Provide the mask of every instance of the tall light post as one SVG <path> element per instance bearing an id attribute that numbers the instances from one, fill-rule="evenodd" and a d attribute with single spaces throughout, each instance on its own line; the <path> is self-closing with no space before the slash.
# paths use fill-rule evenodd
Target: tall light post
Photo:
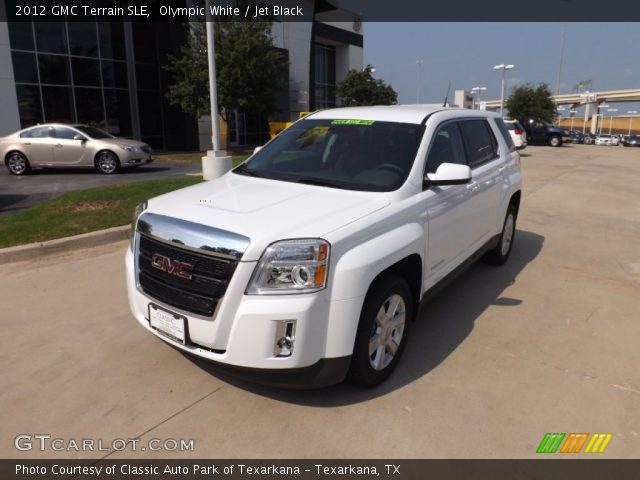
<path id="1" fill-rule="evenodd" d="M 494 70 L 502 70 L 501 94 L 501 116 L 504 117 L 504 97 L 505 83 L 506 71 L 514 68 L 514 64 L 500 64 L 493 67 Z"/>
<path id="2" fill-rule="evenodd" d="M 612 130 L 613 114 L 611 114 L 610 117 L 609 131 L 609 135 L 611 135 Z M 608 112 L 616 112 L 619 110 L 616 108 L 611 108 L 606 111 Z"/>
<path id="3" fill-rule="evenodd" d="M 570 130 L 573 131 L 573 129 L 575 113 L 577 113 L 577 110 L 575 109 L 571 109 L 570 112 L 571 119 L 571 123 Z"/>
<path id="4" fill-rule="evenodd" d="M 417 70 L 417 86 L 416 99 L 416 103 L 419 104 L 420 103 L 421 79 L 421 73 L 422 67 L 424 63 L 424 60 L 416 60 Z"/>
<path id="5" fill-rule="evenodd" d="M 633 110 L 631 111 L 627 111 L 627 114 L 629 114 L 629 129 L 628 133 L 629 137 L 631 135 L 632 127 L 632 119 L 634 118 L 631 116 L 638 113 L 638 111 Z"/>
<path id="6" fill-rule="evenodd" d="M 597 113 L 596 115 L 600 117 L 598 133 L 599 135 L 602 134 L 602 125 L 604 121 L 604 114 L 602 113 Z M 607 104 L 602 104 L 597 106 L 598 111 L 603 108 L 607 108 L 610 106 Z"/>
<path id="7" fill-rule="evenodd" d="M 562 126 L 560 125 L 562 117 L 562 113 L 558 113 L 557 117 L 557 122 L 558 126 Z M 564 106 L 561 106 L 556 109 L 557 111 L 558 112 L 563 112 L 566 110 Z"/>
<path id="8" fill-rule="evenodd" d="M 212 150 L 207 151 L 207 155 L 202 157 L 203 177 L 207 181 L 221 176 L 231 169 L 232 165 L 232 159 L 220 145 L 220 136 L 218 112 L 217 91 L 215 57 L 214 26 L 214 20 L 210 13 L 210 8 L 211 0 L 207 0 L 206 19 L 207 48 L 209 76 L 211 121 L 212 133 Z"/>
<path id="9" fill-rule="evenodd" d="M 479 107 L 480 101 L 480 92 L 482 91 L 486 91 L 488 87 L 481 87 L 477 86 L 479 87 L 473 87 L 471 90 L 472 94 L 474 94 L 473 101 L 473 108 L 475 111 L 476 107 L 476 103 Z M 476 98 L 477 96 L 477 100 L 476 102 Z"/>

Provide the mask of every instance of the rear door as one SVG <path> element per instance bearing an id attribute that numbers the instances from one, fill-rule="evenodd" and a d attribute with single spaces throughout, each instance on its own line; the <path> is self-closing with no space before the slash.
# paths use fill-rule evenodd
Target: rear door
<path id="1" fill-rule="evenodd" d="M 496 213 L 499 204 L 506 156 L 500 154 L 498 143 L 495 133 L 487 119 L 469 119 L 460 121 L 460 126 L 463 136 L 468 163 L 472 172 L 472 182 L 466 186 L 472 191 L 472 198 L 469 204 L 469 211 L 465 216 L 469 219 L 467 249 L 467 256 L 472 254 L 479 248 L 494 234 L 496 222 Z"/>
<path id="2" fill-rule="evenodd" d="M 53 130 L 47 126 L 38 126 L 26 131 L 21 134 L 20 139 L 21 148 L 32 166 L 41 165 L 51 165 L 53 160 L 52 141 L 51 135 Z"/>

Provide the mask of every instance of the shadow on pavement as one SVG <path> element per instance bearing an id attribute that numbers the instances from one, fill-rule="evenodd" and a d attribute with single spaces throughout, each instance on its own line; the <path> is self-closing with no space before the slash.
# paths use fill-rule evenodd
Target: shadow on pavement
<path id="1" fill-rule="evenodd" d="M 509 308 L 523 304 L 527 300 L 500 296 L 506 288 L 516 282 L 517 277 L 526 266 L 537 257 L 543 247 L 544 237 L 532 232 L 518 230 L 510 259 L 506 264 L 498 268 L 478 262 L 429 300 L 421 304 L 416 321 L 413 325 L 406 350 L 394 373 L 385 383 L 371 390 L 360 389 L 344 383 L 321 390 L 291 390 L 268 387 L 246 382 L 217 371 L 214 366 L 184 353 L 184 356 L 210 374 L 247 391 L 284 402 L 316 407 L 332 407 L 363 402 L 390 393 L 424 376 L 437 367 L 463 342 L 472 331 L 476 320 L 489 306 Z"/>
<path id="2" fill-rule="evenodd" d="M 29 195 L 13 194 L 0 194 L 0 212 L 5 211 L 10 211 L 12 205 L 19 203 L 25 199 L 29 197 Z"/>

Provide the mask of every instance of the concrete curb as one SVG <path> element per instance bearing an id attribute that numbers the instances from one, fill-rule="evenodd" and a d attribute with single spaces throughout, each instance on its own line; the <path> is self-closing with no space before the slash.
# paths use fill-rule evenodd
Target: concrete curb
<path id="1" fill-rule="evenodd" d="M 130 225 L 126 225 L 79 235 L 41 242 L 0 249 L 0 265 L 29 260 L 45 256 L 73 250 L 84 249 L 103 245 L 109 243 L 129 239 Z"/>

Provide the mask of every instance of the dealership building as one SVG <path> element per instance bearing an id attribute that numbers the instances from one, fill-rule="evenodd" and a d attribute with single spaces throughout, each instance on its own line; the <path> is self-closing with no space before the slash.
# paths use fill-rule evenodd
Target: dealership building
<path id="1" fill-rule="evenodd" d="M 169 55 L 177 56 L 189 33 L 188 24 L 176 22 L 0 22 L 0 136 L 40 123 L 53 122 L 93 124 L 116 135 L 142 140 L 159 150 L 193 150 L 210 148 L 211 142 L 209 121 L 191 117 L 169 103 L 165 96 L 171 79 L 165 69 Z M 336 105 L 335 85 L 352 69 L 362 69 L 363 32 L 361 20 L 356 14 L 345 16 L 342 10 L 339 22 L 329 20 L 338 9 L 337 0 L 303 0 L 314 12 L 314 22 L 274 22 L 272 30 L 274 45 L 287 56 L 289 63 L 288 83 L 278 100 L 278 111 L 271 120 L 287 121 L 298 118 L 299 113 Z M 267 134 L 264 123 L 242 111 L 236 111 L 228 119 L 230 146 L 259 144 Z"/>

